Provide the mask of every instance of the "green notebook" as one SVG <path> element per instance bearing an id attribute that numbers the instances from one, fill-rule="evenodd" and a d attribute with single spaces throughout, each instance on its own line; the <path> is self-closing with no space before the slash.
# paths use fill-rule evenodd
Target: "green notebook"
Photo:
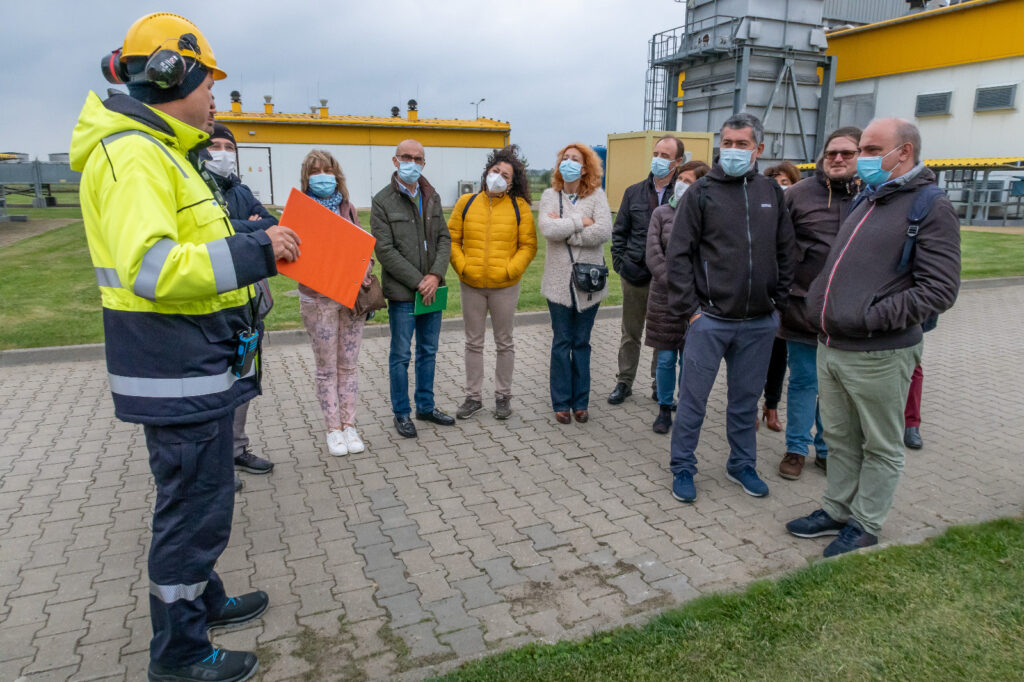
<path id="1" fill-rule="evenodd" d="M 424 305 L 422 296 L 418 290 L 415 295 L 414 315 L 443 311 L 446 309 L 447 302 L 448 286 L 439 286 L 436 291 L 433 303 L 430 306 Z"/>

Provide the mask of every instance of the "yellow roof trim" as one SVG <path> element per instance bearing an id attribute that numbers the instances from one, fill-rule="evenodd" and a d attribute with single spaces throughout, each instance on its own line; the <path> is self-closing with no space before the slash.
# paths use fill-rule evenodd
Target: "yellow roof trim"
<path id="1" fill-rule="evenodd" d="M 923 160 L 924 165 L 932 169 L 986 168 L 993 169 L 1003 168 L 1008 170 L 1015 169 L 1024 170 L 1024 156 L 1011 156 L 1009 157 L 961 158 L 927 159 Z M 802 163 L 795 166 L 802 172 L 815 170 L 816 163 Z"/>
<path id="2" fill-rule="evenodd" d="M 250 122 L 255 123 L 272 123 L 320 125 L 329 126 L 377 126 L 389 128 L 424 128 L 492 131 L 510 131 L 510 123 L 484 118 L 473 120 L 447 119 L 422 119 L 412 120 L 402 117 L 389 117 L 342 115 L 329 115 L 323 118 L 317 114 L 301 114 L 240 112 L 226 112 L 216 112 L 215 117 L 218 121 L 236 123 Z"/>
<path id="3" fill-rule="evenodd" d="M 827 54 L 837 58 L 836 82 L 854 81 L 1024 56 L 1024 42 L 1020 37 L 1024 32 L 1024 0 L 971 0 L 963 3 L 828 34 Z"/>
<path id="4" fill-rule="evenodd" d="M 939 13 L 964 10 L 975 6 L 1004 1 L 1002 0 L 969 0 L 959 4 L 946 6 L 872 23 L 854 27 L 835 30 L 827 33 L 827 37 L 830 39 L 901 23 L 923 19 Z"/>

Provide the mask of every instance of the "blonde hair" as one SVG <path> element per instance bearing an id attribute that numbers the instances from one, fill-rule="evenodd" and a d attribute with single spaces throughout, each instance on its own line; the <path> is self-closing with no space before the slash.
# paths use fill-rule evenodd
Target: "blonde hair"
<path id="1" fill-rule="evenodd" d="M 603 167 L 599 156 L 593 149 L 583 143 L 572 143 L 562 148 L 558 153 L 552 178 L 552 188 L 556 191 L 562 191 L 565 183 L 559 170 L 559 166 L 566 151 L 570 149 L 576 149 L 583 157 L 583 168 L 581 173 L 580 184 L 577 194 L 581 198 L 588 196 L 601 187 L 601 182 L 603 175 Z"/>
<path id="2" fill-rule="evenodd" d="M 349 199 L 345 177 L 340 165 L 330 152 L 323 150 L 311 150 L 304 159 L 301 166 L 300 184 L 302 192 L 309 192 L 309 178 L 314 168 L 318 167 L 320 171 L 333 174 L 337 181 L 337 190 L 345 201 Z"/>

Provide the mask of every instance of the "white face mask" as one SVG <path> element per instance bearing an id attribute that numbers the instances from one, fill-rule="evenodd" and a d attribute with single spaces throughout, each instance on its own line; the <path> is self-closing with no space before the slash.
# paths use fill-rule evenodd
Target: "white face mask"
<path id="1" fill-rule="evenodd" d="M 219 176 L 226 178 L 235 173 L 237 169 L 235 152 L 224 150 L 210 150 L 209 152 L 212 158 L 205 162 L 205 168 Z"/>
<path id="2" fill-rule="evenodd" d="M 686 182 L 682 180 L 677 180 L 674 186 L 674 196 L 677 201 L 684 195 L 690 185 Z"/>
<path id="3" fill-rule="evenodd" d="M 493 172 L 486 175 L 486 183 L 488 191 L 494 194 L 500 194 L 506 191 L 508 187 L 508 183 L 502 175 L 498 173 Z"/>

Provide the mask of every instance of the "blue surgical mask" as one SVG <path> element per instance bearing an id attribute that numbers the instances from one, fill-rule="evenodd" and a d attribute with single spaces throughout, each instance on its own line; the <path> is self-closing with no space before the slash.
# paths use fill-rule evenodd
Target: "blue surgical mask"
<path id="1" fill-rule="evenodd" d="M 562 177 L 565 182 L 573 182 L 579 179 L 581 175 L 582 165 L 578 162 L 570 159 L 566 159 L 561 162 L 559 166 L 559 170 Z"/>
<path id="2" fill-rule="evenodd" d="M 423 166 L 411 161 L 401 161 L 397 172 L 400 179 L 405 183 L 409 185 L 417 183 L 423 170 Z"/>
<path id="3" fill-rule="evenodd" d="M 324 198 L 332 196 L 336 190 L 337 186 L 337 179 L 333 174 L 325 173 L 309 176 L 309 188 L 317 197 Z"/>
<path id="4" fill-rule="evenodd" d="M 654 176 L 659 179 L 664 177 L 669 173 L 671 161 L 660 157 L 652 157 L 651 164 L 651 171 Z"/>
<path id="5" fill-rule="evenodd" d="M 885 171 L 882 167 L 882 160 L 898 148 L 892 150 L 884 156 L 864 157 L 865 156 L 858 157 L 857 164 L 857 168 L 858 174 L 862 181 L 871 186 L 876 187 L 888 181 L 891 177 L 893 171 Z"/>
<path id="6" fill-rule="evenodd" d="M 719 162 L 723 170 L 727 175 L 737 177 L 741 176 L 748 172 L 751 166 L 752 150 L 748 149 L 726 148 L 721 150 Z"/>

